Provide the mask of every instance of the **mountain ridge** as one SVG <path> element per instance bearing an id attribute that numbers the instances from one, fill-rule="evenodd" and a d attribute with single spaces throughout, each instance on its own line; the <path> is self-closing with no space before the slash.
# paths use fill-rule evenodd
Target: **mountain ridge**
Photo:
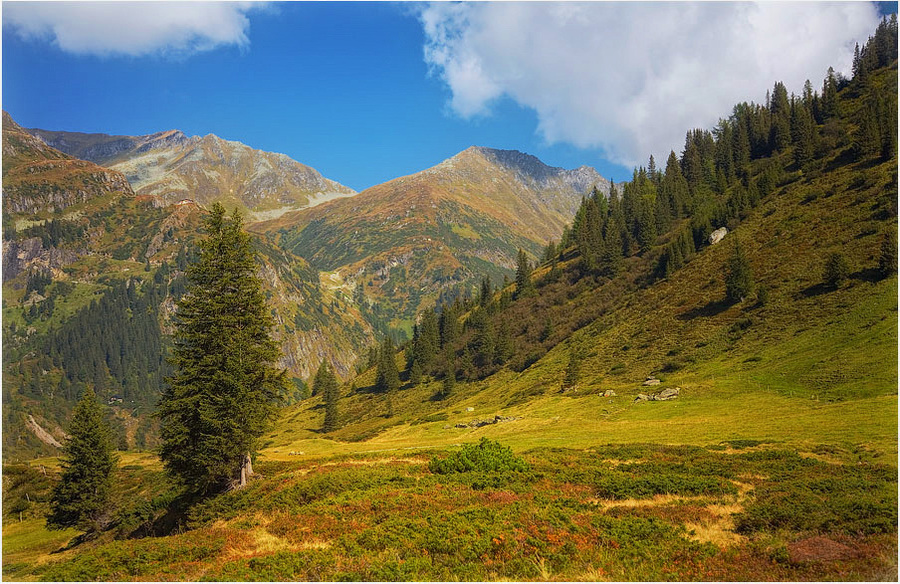
<path id="1" fill-rule="evenodd" d="M 344 282 L 349 296 L 362 284 L 368 302 L 382 302 L 383 311 L 397 315 L 392 326 L 409 327 L 416 310 L 443 294 L 465 293 L 485 274 L 497 282 L 512 274 L 519 248 L 537 257 L 550 239 L 558 240 L 584 197 L 595 186 L 602 192 L 609 192 L 609 182 L 588 166 L 572 171 L 548 166 L 530 154 L 473 146 L 429 168 L 370 187 L 352 198 L 335 200 L 313 208 L 287 213 L 276 219 L 254 223 L 249 229 L 266 234 L 282 247 L 307 259 L 320 270 L 338 273 L 338 279 Z"/>
<path id="2" fill-rule="evenodd" d="M 123 172 L 137 195 L 153 196 L 160 203 L 171 203 L 184 199 L 193 199 L 204 205 L 217 200 L 229 206 L 236 206 L 258 218 L 269 218 L 291 210 L 315 205 L 335 197 L 354 196 L 356 191 L 323 176 L 318 171 L 283 154 L 255 149 L 238 141 L 227 140 L 213 134 L 202 136 L 188 136 L 180 130 L 173 129 L 140 136 L 115 135 L 47 130 L 32 127 L 28 132 L 62 152 Z"/>

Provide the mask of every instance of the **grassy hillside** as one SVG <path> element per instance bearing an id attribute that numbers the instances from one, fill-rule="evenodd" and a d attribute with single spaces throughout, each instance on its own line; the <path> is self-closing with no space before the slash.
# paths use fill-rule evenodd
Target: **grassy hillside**
<path id="1" fill-rule="evenodd" d="M 268 235 L 278 245 L 306 259 L 318 268 L 333 274 L 348 298 L 355 298 L 370 321 L 383 332 L 393 331 L 400 339 L 409 333 L 416 313 L 442 297 L 469 293 L 483 274 L 498 282 L 512 274 L 520 247 L 536 257 L 549 239 L 558 239 L 580 200 L 595 185 L 608 192 L 608 182 L 591 169 L 585 168 L 572 171 L 548 167 L 533 157 L 516 152 L 473 147 L 429 169 L 373 187 L 356 196 L 255 224 L 251 229 Z"/>
<path id="2" fill-rule="evenodd" d="M 579 228 L 555 258 L 534 272 L 534 294 L 521 293 L 512 285 L 481 303 L 465 302 L 459 333 L 449 339 L 420 383 L 408 381 L 394 394 L 378 393 L 373 368 L 341 387 L 339 430 L 323 433 L 324 404 L 318 395 L 287 408 L 262 443 L 254 465 L 258 473 L 248 487 L 203 500 L 189 499 L 165 478 L 154 455 L 128 452 L 117 472 L 120 497 L 112 527 L 91 539 L 43 530 L 39 519 L 58 469 L 52 458 L 4 468 L 3 578 L 13 580 L 642 580 L 897 580 L 898 332 L 896 254 L 897 210 L 897 143 L 868 136 L 864 117 L 879 100 L 896 108 L 896 56 L 891 64 L 833 89 L 834 111 L 822 117 L 809 158 L 802 157 L 803 136 L 778 146 L 777 131 L 758 133 L 766 143 L 730 178 L 710 163 L 714 149 L 698 155 L 690 201 L 657 232 L 637 220 L 622 231 L 622 260 L 615 270 L 593 268 L 582 253 L 593 245 Z M 471 367 L 477 334 L 506 321 L 514 351 L 505 361 Z M 738 240 L 754 282 L 733 301 L 726 297 L 726 272 Z M 625 204 L 667 210 L 661 183 Z M 825 267 L 834 252 L 848 265 L 844 279 L 829 283 Z M 688 140 L 685 169 L 691 171 L 690 149 L 716 144 L 700 132 Z M 784 123 L 786 113 L 757 108 L 754 121 Z M 687 232 L 695 246 L 676 263 L 673 251 Z M 640 396 L 678 389 L 675 400 L 640 400 Z M 730 230 L 720 243 L 704 243 L 712 227 Z M 459 378 L 449 393 L 442 379 L 450 370 Z M 404 370 L 404 351 L 393 356 Z"/>

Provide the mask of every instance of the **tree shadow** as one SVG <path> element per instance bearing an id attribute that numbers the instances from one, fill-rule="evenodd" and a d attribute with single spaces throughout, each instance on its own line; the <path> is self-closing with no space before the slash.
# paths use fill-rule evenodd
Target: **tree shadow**
<path id="1" fill-rule="evenodd" d="M 140 539 L 150 537 L 164 537 L 185 531 L 188 513 L 193 506 L 207 498 L 205 495 L 187 492 L 178 496 L 165 508 L 163 513 L 154 516 L 148 519 L 127 534 L 127 539 Z"/>
<path id="2" fill-rule="evenodd" d="M 883 276 L 879 268 L 864 268 L 850 275 L 849 279 L 873 283 L 881 280 Z"/>
<path id="3" fill-rule="evenodd" d="M 834 291 L 834 288 L 821 282 L 810 286 L 804 289 L 799 292 L 799 296 L 806 298 L 811 298 Z"/>
<path id="4" fill-rule="evenodd" d="M 723 312 L 732 306 L 732 303 L 725 299 L 717 301 L 713 301 L 703 306 L 692 309 L 677 315 L 677 319 L 684 321 L 692 320 L 698 317 L 713 317 Z"/>

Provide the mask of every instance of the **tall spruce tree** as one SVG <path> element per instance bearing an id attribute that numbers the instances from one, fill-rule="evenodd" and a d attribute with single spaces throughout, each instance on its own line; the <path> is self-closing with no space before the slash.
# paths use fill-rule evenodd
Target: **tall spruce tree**
<path id="1" fill-rule="evenodd" d="M 216 202 L 205 222 L 206 238 L 199 243 L 199 257 L 187 269 L 188 288 L 178 305 L 175 317 L 174 347 L 170 359 L 174 371 L 159 403 L 161 446 L 160 455 L 167 471 L 196 493 L 207 493 L 234 485 L 244 485 L 252 472 L 251 455 L 277 408 L 279 394 L 287 383 L 286 372 L 274 366 L 280 351 L 270 332 L 272 321 L 256 272 L 256 264 L 249 235 L 243 230 L 241 215 L 236 211 L 226 218 L 224 208 Z"/>
<path id="2" fill-rule="evenodd" d="M 63 473 L 60 481 L 53 489 L 46 524 L 49 529 L 62 529 L 70 527 L 89 532 L 101 530 L 106 525 L 110 510 L 110 499 L 112 484 L 112 473 L 117 463 L 117 458 L 112 451 L 112 432 L 105 420 L 92 388 L 88 387 L 75 407 L 68 431 L 70 436 L 64 445 Z"/>
<path id="3" fill-rule="evenodd" d="M 396 364 L 395 348 L 392 340 L 389 336 L 385 336 L 380 352 L 378 366 L 376 369 L 376 390 L 382 393 L 387 393 L 390 401 L 393 397 L 393 393 L 399 389 L 400 385 L 399 371 Z"/>
<path id="4" fill-rule="evenodd" d="M 726 296 L 728 300 L 734 303 L 743 301 L 752 292 L 753 286 L 752 274 L 749 262 L 741 247 L 736 235 L 733 239 L 732 252 L 726 264 L 725 274 Z"/>
<path id="5" fill-rule="evenodd" d="M 337 429 L 338 425 L 338 408 L 339 386 L 333 371 L 327 361 L 323 360 L 315 376 L 314 380 L 313 393 L 323 397 L 325 408 L 325 416 L 322 429 L 323 432 L 330 432 Z"/>
<path id="6" fill-rule="evenodd" d="M 534 285 L 531 278 L 532 268 L 527 256 L 524 250 L 519 249 L 517 259 L 516 282 L 516 288 L 515 297 L 518 298 L 530 296 L 534 294 Z"/>

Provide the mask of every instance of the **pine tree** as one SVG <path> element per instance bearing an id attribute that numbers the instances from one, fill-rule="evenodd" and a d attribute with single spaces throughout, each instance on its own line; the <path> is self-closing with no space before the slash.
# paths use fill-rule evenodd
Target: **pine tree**
<path id="1" fill-rule="evenodd" d="M 838 288 L 850 275 L 850 266 L 846 257 L 841 252 L 834 252 L 829 255 L 826 261 L 823 273 L 823 283 L 834 288 Z"/>
<path id="2" fill-rule="evenodd" d="M 60 481 L 54 488 L 51 496 L 50 509 L 46 522 L 48 529 L 62 529 L 70 527 L 89 532 L 103 529 L 109 520 L 112 473 L 117 463 L 117 458 L 112 451 L 112 432 L 105 420 L 92 388 L 87 388 L 75 408 L 68 432 L 70 436 L 64 447 L 63 473 Z"/>
<path id="3" fill-rule="evenodd" d="M 501 318 L 498 330 L 495 346 L 495 360 L 496 364 L 501 365 L 505 364 L 512 356 L 514 352 L 513 342 L 506 319 Z"/>
<path id="4" fill-rule="evenodd" d="M 339 386 L 333 371 L 326 360 L 323 360 L 314 378 L 313 391 L 313 395 L 322 395 L 325 407 L 325 416 L 322 429 L 323 432 L 330 432 L 338 428 L 338 408 Z"/>
<path id="5" fill-rule="evenodd" d="M 562 389 L 568 389 L 576 386 L 580 377 L 581 357 L 578 351 L 575 347 L 571 347 L 569 353 L 569 358 L 564 379 L 562 385 Z"/>
<path id="6" fill-rule="evenodd" d="M 517 259 L 516 282 L 516 289 L 515 298 L 528 297 L 534 293 L 534 285 L 531 279 L 531 275 L 532 269 L 527 256 L 524 250 L 519 249 Z"/>
<path id="7" fill-rule="evenodd" d="M 752 292 L 753 284 L 751 270 L 748 260 L 742 250 L 739 242 L 736 236 L 735 236 L 731 255 L 726 264 L 725 274 L 726 295 L 727 299 L 732 302 L 741 302 Z"/>
<path id="8" fill-rule="evenodd" d="M 170 360 L 175 372 L 161 398 L 158 411 L 162 444 L 160 455 L 168 472 L 196 492 L 205 493 L 228 487 L 233 481 L 243 486 L 252 472 L 251 454 L 276 411 L 279 396 L 287 383 L 286 372 L 275 367 L 280 351 L 270 332 L 272 321 L 256 272 L 256 264 L 249 236 L 242 228 L 242 220 L 237 210 L 227 219 L 223 207 L 216 202 L 205 222 L 207 237 L 199 243 L 199 257 L 187 270 L 188 290 L 178 304 L 175 320 L 174 346 Z"/>
<path id="9" fill-rule="evenodd" d="M 400 388 L 399 372 L 396 364 L 395 355 L 395 348 L 390 336 L 385 336 L 379 355 L 378 365 L 376 371 L 376 390 L 382 393 L 391 394 Z"/>
<path id="10" fill-rule="evenodd" d="M 486 275 L 482 277 L 482 279 L 480 288 L 479 303 L 481 307 L 487 307 L 491 303 L 493 296 L 493 289 L 490 277 Z M 552 241 L 548 245 L 552 245 Z"/>

